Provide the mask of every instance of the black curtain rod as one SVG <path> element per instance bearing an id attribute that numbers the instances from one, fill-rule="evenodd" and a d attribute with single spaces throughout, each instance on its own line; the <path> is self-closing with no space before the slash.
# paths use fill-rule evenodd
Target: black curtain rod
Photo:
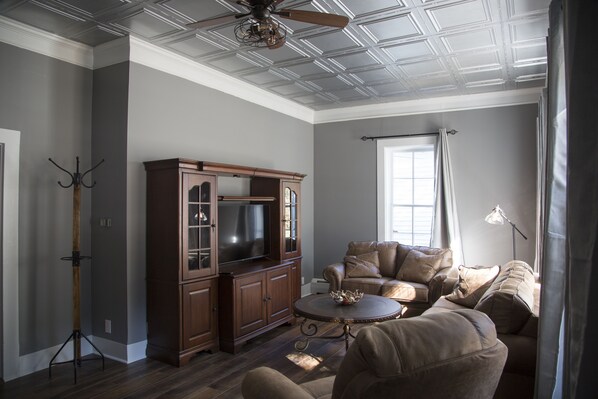
<path id="1" fill-rule="evenodd" d="M 361 137 L 362 142 L 363 141 L 371 140 L 373 141 L 379 139 L 400 138 L 404 137 L 425 136 L 436 135 L 440 133 L 436 132 L 433 132 L 431 133 L 418 133 L 402 135 L 379 136 L 365 136 Z M 454 135 L 459 132 L 453 129 L 448 131 L 447 130 L 447 134 Z"/>

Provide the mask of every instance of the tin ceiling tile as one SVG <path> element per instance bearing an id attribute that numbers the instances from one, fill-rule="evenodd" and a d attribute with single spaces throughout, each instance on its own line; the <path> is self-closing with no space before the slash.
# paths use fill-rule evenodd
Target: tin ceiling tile
<path id="1" fill-rule="evenodd" d="M 148 38 L 154 38 L 169 33 L 174 33 L 185 29 L 181 26 L 178 26 L 152 11 L 148 9 L 143 9 L 133 14 L 125 17 L 115 22 L 114 25 L 125 29 L 135 34 Z"/>
<path id="2" fill-rule="evenodd" d="M 490 81 L 499 80 L 503 81 L 503 72 L 501 68 L 497 69 L 488 70 L 480 71 L 474 71 L 466 73 L 462 75 L 466 83 L 471 83 L 485 81 Z"/>
<path id="3" fill-rule="evenodd" d="M 288 71 L 294 75 L 300 78 L 304 78 L 309 76 L 326 74 L 330 74 L 333 72 L 325 66 L 319 62 L 315 61 L 310 61 L 284 67 L 284 70 Z"/>
<path id="4" fill-rule="evenodd" d="M 264 60 L 269 64 L 282 64 L 296 61 L 307 58 L 309 56 L 307 54 L 292 44 L 287 42 L 284 46 L 275 50 L 276 51 L 266 48 L 251 50 L 249 52 L 254 55 Z"/>
<path id="5" fill-rule="evenodd" d="M 300 40 L 304 43 L 317 52 L 318 54 L 325 55 L 335 52 L 353 50 L 360 48 L 363 45 L 351 34 L 345 30 L 336 30 L 324 33 L 308 37 Z"/>
<path id="6" fill-rule="evenodd" d="M 435 60 L 430 60 L 406 64 L 402 64 L 400 67 L 408 77 L 415 77 L 428 74 L 434 74 L 438 73 L 445 72 L 445 69 L 441 62 L 437 59 L 433 59 Z"/>
<path id="7" fill-rule="evenodd" d="M 532 14 L 542 13 L 546 13 L 547 10 L 550 4 L 550 0 L 529 0 L 525 1 L 517 0 L 507 0 L 507 7 L 510 19 L 512 18 L 524 16 L 528 16 Z"/>
<path id="8" fill-rule="evenodd" d="M 420 41 L 410 42 L 384 47 L 383 50 L 393 61 L 398 62 L 420 58 L 435 56 L 436 54 L 427 40 L 422 40 Z"/>
<path id="9" fill-rule="evenodd" d="M 225 57 L 212 60 L 208 62 L 212 66 L 230 73 L 234 73 L 243 71 L 260 66 L 256 63 L 248 59 L 237 54 L 234 55 Z"/>
<path id="10" fill-rule="evenodd" d="M 119 0 L 105 0 L 101 1 L 95 0 L 57 0 L 57 3 L 62 4 L 73 9 L 88 15 L 93 16 L 100 13 L 110 9 L 116 8 L 123 5 L 123 1 Z"/>
<path id="11" fill-rule="evenodd" d="M 474 68 L 484 68 L 500 66 L 500 62 L 497 50 L 492 52 L 478 53 L 460 54 L 453 57 L 457 66 L 460 70 L 464 70 Z"/>
<path id="12" fill-rule="evenodd" d="M 438 32 L 445 31 L 449 29 L 465 27 L 469 25 L 488 22 L 492 21 L 485 0 L 469 0 L 446 4 L 425 10 Z"/>
<path id="13" fill-rule="evenodd" d="M 339 65 L 342 69 L 347 70 L 377 65 L 381 63 L 370 51 L 361 51 L 355 53 L 347 54 L 334 57 L 331 57 L 335 64 Z"/>
<path id="14" fill-rule="evenodd" d="M 291 84 L 287 84 L 278 86 L 270 87 L 269 90 L 274 92 L 280 95 L 287 96 L 294 96 L 312 91 L 297 83 L 293 83 Z"/>
<path id="15" fill-rule="evenodd" d="M 338 76 L 334 76 L 325 78 L 310 80 L 310 84 L 311 83 L 315 85 L 321 89 L 325 91 L 332 91 L 337 90 L 344 89 L 352 85 L 349 82 L 342 78 Z"/>
<path id="16" fill-rule="evenodd" d="M 216 54 L 225 50 L 226 48 L 216 43 L 197 35 L 192 36 L 182 40 L 168 44 L 168 47 L 180 52 L 191 57 L 198 57 Z"/>
<path id="17" fill-rule="evenodd" d="M 450 53 L 464 51 L 477 50 L 496 46 L 496 41 L 493 29 L 481 29 L 483 30 L 478 30 L 455 34 L 448 35 L 441 37 L 442 41 Z"/>
<path id="18" fill-rule="evenodd" d="M 294 97 L 293 99 L 298 102 L 304 105 L 318 105 L 322 104 L 331 103 L 334 101 L 322 95 L 318 94 L 310 94 L 310 95 Z"/>
<path id="19" fill-rule="evenodd" d="M 367 1 L 361 0 L 332 0 L 352 18 L 360 17 L 365 15 L 387 11 L 400 7 L 404 7 L 404 4 L 399 0 L 371 0 Z"/>
<path id="20" fill-rule="evenodd" d="M 356 88 L 350 88 L 343 90 L 338 90 L 331 93 L 333 96 L 342 101 L 351 101 L 367 99 L 370 96 Z"/>
<path id="21" fill-rule="evenodd" d="M 535 45 L 533 46 L 521 46 L 513 47 L 513 58 L 516 64 L 539 63 L 546 63 L 547 58 L 546 45 Z"/>
<path id="22" fill-rule="evenodd" d="M 216 1 L 180 0 L 168 0 L 159 3 L 160 5 L 173 12 L 184 16 L 193 21 L 203 20 L 219 16 L 235 13 L 239 11 L 246 11 L 246 9 L 242 7 L 236 8 L 226 2 L 220 3 Z"/>
<path id="23" fill-rule="evenodd" d="M 34 2 L 25 2 L 18 6 L 7 11 L 4 15 L 21 22 L 53 33 L 59 34 L 69 29 L 74 25 L 85 26 L 85 20 L 77 16 L 73 15 L 61 10 L 42 3 Z"/>
<path id="24" fill-rule="evenodd" d="M 70 37 L 70 39 L 75 40 L 81 42 L 90 46 L 96 46 L 100 44 L 108 42 L 126 35 L 115 30 L 106 28 L 102 26 L 97 25 L 85 31 L 83 31 L 74 36 Z"/>
<path id="25" fill-rule="evenodd" d="M 357 72 L 353 72 L 351 75 L 364 84 L 368 85 L 384 81 L 392 81 L 396 79 L 396 78 L 387 68 L 383 67 L 383 68 L 370 69 L 362 71 Z"/>
<path id="26" fill-rule="evenodd" d="M 513 43 L 520 43 L 531 40 L 543 38 L 547 36 L 548 26 L 548 18 L 537 18 L 539 19 L 525 20 L 519 21 L 511 25 L 511 38 Z"/>
<path id="27" fill-rule="evenodd" d="M 371 21 L 360 25 L 361 28 L 378 44 L 394 40 L 404 39 L 414 37 L 421 36 L 423 33 L 413 15 L 409 13 L 379 20 Z"/>
<path id="28" fill-rule="evenodd" d="M 378 96 L 387 96 L 394 95 L 400 93 L 405 93 L 408 91 L 405 86 L 398 82 L 394 82 L 394 83 L 370 86 L 370 89 L 374 91 Z"/>
<path id="29" fill-rule="evenodd" d="M 252 83 L 259 85 L 264 85 L 284 81 L 289 79 L 271 70 L 265 71 L 243 75 L 242 78 Z"/>

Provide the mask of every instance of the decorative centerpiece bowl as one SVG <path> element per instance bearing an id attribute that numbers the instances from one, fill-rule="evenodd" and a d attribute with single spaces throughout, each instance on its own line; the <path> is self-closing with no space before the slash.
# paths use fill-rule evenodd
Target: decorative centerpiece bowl
<path id="1" fill-rule="evenodd" d="M 360 301 L 365 293 L 359 290 L 352 291 L 348 290 L 339 290 L 337 291 L 330 291 L 330 295 L 334 301 L 338 304 L 343 305 L 352 305 Z"/>

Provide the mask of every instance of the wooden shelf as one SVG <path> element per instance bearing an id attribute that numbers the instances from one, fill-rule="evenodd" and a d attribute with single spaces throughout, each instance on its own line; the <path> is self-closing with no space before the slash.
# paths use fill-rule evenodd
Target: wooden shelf
<path id="1" fill-rule="evenodd" d="M 256 196 L 218 196 L 218 201 L 245 201 L 266 202 L 272 202 L 276 201 L 276 197 Z"/>

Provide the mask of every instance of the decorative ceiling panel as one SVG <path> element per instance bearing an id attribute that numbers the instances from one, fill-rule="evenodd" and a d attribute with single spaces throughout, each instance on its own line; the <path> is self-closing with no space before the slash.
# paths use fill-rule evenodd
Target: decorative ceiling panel
<path id="1" fill-rule="evenodd" d="M 366 16 L 369 14 L 377 13 L 394 9 L 405 6 L 400 0 L 370 0 L 366 1 L 362 0 L 334 0 L 351 18 Z"/>
<path id="2" fill-rule="evenodd" d="M 248 11 L 234 0 L 0 0 L 0 15 L 91 46 L 99 45 L 129 34 L 235 78 L 317 110 L 364 104 L 420 99 L 544 86 L 546 74 L 546 54 L 545 37 L 547 33 L 549 0 L 285 0 L 276 7 L 344 15 L 350 18 L 348 27 L 340 29 L 275 17 L 287 31 L 286 44 L 278 49 L 248 47 L 237 42 L 234 32 L 235 21 L 198 29 L 189 29 L 187 23 Z"/>

